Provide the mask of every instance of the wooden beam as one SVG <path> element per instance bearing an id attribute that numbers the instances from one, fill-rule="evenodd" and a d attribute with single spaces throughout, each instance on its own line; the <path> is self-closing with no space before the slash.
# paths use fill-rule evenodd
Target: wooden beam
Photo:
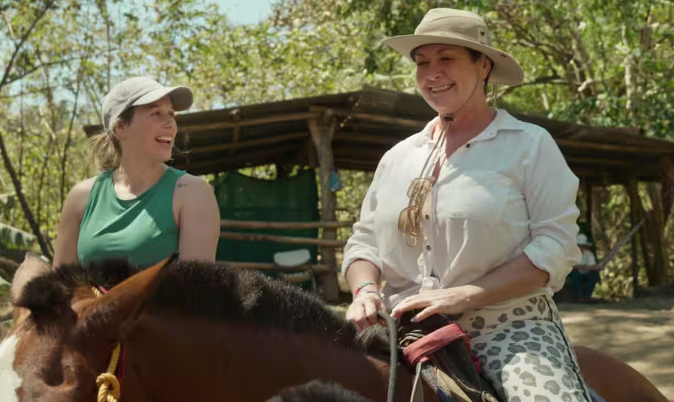
<path id="1" fill-rule="evenodd" d="M 355 160 L 360 160 L 362 164 L 366 161 L 378 164 L 380 160 L 383 156 L 386 153 L 387 149 L 367 147 L 342 147 L 335 149 L 334 158 L 343 158 Z"/>
<path id="2" fill-rule="evenodd" d="M 672 209 L 672 204 L 674 204 L 674 161 L 672 157 L 668 155 L 663 155 L 661 158 L 661 169 L 663 173 L 663 177 L 661 181 L 661 193 L 664 217 L 663 218 L 665 225 L 666 224 Z"/>
<path id="3" fill-rule="evenodd" d="M 228 128 L 268 124 L 291 121 L 301 120 L 305 120 L 317 117 L 320 113 L 312 112 L 299 112 L 301 113 L 281 114 L 268 116 L 264 117 L 248 119 L 242 119 L 238 121 L 229 121 L 206 124 L 195 123 L 178 125 L 181 132 L 186 132 L 188 131 L 193 133 L 210 130 Z"/>
<path id="4" fill-rule="evenodd" d="M 647 183 L 645 186 L 653 208 L 648 214 L 650 223 L 647 228 L 649 235 L 649 243 L 652 248 L 653 254 L 653 263 L 651 272 L 649 276 L 649 286 L 664 286 L 668 284 L 669 259 L 664 238 L 664 225 L 665 227 L 663 206 L 660 195 L 660 191 L 655 183 Z"/>
<path id="5" fill-rule="evenodd" d="M 633 282 L 632 287 L 633 293 L 632 297 L 635 298 L 639 296 L 639 274 L 638 251 L 638 239 L 639 233 L 635 233 L 631 239 L 631 258 L 632 262 L 631 267 Z M 639 220 L 639 212 L 637 208 L 637 204 L 638 192 L 637 182 L 632 178 L 625 187 L 630 199 L 630 216 L 631 226 L 634 228 Z"/>
<path id="6" fill-rule="evenodd" d="M 351 131 L 349 132 L 339 131 L 341 132 L 335 133 L 335 140 L 363 143 L 373 143 L 380 144 L 388 146 L 392 146 L 405 139 L 407 137 L 401 137 L 385 135 L 385 136 L 375 134 L 358 132 Z"/>
<path id="7" fill-rule="evenodd" d="M 223 231 L 220 234 L 220 238 L 232 240 L 249 241 L 265 241 L 279 243 L 305 245 L 315 245 L 328 248 L 337 248 L 345 246 L 347 242 L 329 239 L 321 239 L 298 237 L 252 233 L 243 233 Z"/>
<path id="8" fill-rule="evenodd" d="M 565 157 L 566 161 L 570 164 L 579 164 L 596 165 L 619 166 L 634 166 L 634 163 L 631 161 L 611 159 L 593 158 L 573 157 L 569 156 Z"/>
<path id="9" fill-rule="evenodd" d="M 355 159 L 338 157 L 335 157 L 335 165 L 343 169 L 357 170 L 366 171 L 372 171 L 376 170 L 377 166 L 377 162 L 372 163 L 368 163 L 364 161 Z"/>
<path id="10" fill-rule="evenodd" d="M 309 222 L 283 222 L 277 221 L 273 222 L 269 221 L 251 221 L 229 220 L 221 220 L 221 227 L 240 229 L 282 229 L 286 230 L 309 229 L 327 228 L 332 229 L 349 227 L 353 226 L 354 222 L 346 221 L 331 221 Z"/>
<path id="11" fill-rule="evenodd" d="M 674 149 L 674 142 L 666 140 L 648 137 L 629 135 L 625 134 L 619 130 L 597 127 L 586 137 L 588 142 L 593 142 L 610 141 L 613 143 L 617 143 L 622 146 L 633 146 L 644 149 L 650 148 L 651 149 L 659 150 L 663 153 L 671 153 Z"/>
<path id="12" fill-rule="evenodd" d="M 189 153 L 193 154 L 217 151 L 229 150 L 233 150 L 250 147 L 274 144 L 287 141 L 295 140 L 310 136 L 309 132 L 294 132 L 290 133 L 265 137 L 245 141 L 241 141 L 207 146 L 197 146 L 189 150 Z"/>
<path id="13" fill-rule="evenodd" d="M 351 118 L 399 126 L 403 126 L 421 130 L 428 124 L 428 120 L 420 120 L 401 118 L 397 117 L 371 114 L 353 112 L 348 110 L 331 108 L 319 106 L 311 106 L 308 110 L 315 112 L 322 112 L 331 115 L 337 115 L 351 117 Z"/>
<path id="14" fill-rule="evenodd" d="M 624 145 L 604 144 L 593 142 L 572 140 L 560 138 L 554 140 L 562 148 L 590 149 L 597 150 L 611 151 L 631 153 L 652 154 L 660 154 L 664 153 L 662 149 L 648 148 Z"/>
<path id="15" fill-rule="evenodd" d="M 593 199 L 592 201 L 593 195 L 593 187 L 591 183 L 586 183 L 584 188 L 585 190 L 585 194 L 586 214 L 585 218 L 589 229 L 591 233 L 593 233 L 592 228 L 592 211 Z M 595 242 L 596 245 L 596 239 Z M 594 239 L 594 234 L 593 237 Z"/>
<path id="16" fill-rule="evenodd" d="M 666 178 L 671 182 L 674 183 L 674 161 L 672 157 L 670 156 L 663 156 L 661 159 L 661 166 Z"/>
<path id="17" fill-rule="evenodd" d="M 216 168 L 225 166 L 235 168 L 242 167 L 241 165 L 247 162 L 255 162 L 259 160 L 263 162 L 272 163 L 275 161 L 273 157 L 289 152 L 297 151 L 298 147 L 295 145 L 290 144 L 269 149 L 265 149 L 232 157 L 226 156 L 220 157 L 214 160 L 209 160 L 197 163 L 192 163 L 187 167 L 192 171 L 209 171 Z M 176 163 L 177 168 L 181 166 L 180 163 Z"/>
<path id="18" fill-rule="evenodd" d="M 332 147 L 332 143 L 337 126 L 337 120 L 332 116 L 326 114 L 320 118 L 315 118 L 308 121 L 312 139 L 316 148 L 319 165 L 321 212 L 321 221 L 336 221 L 336 196 L 331 189 L 331 178 L 334 167 L 334 159 Z M 325 300 L 329 302 L 336 302 L 339 298 L 339 287 L 337 279 L 337 274 L 335 271 L 334 275 L 326 275 L 320 278 L 319 282 L 322 289 Z M 322 263 L 326 265 L 336 267 L 336 257 L 334 248 L 330 249 L 321 249 L 321 253 Z M 323 241 L 328 242 L 337 242 L 335 229 L 327 228 L 323 230 Z"/>
<path id="19" fill-rule="evenodd" d="M 230 268 L 235 268 L 259 270 L 269 270 L 290 272 L 311 270 L 317 273 L 327 273 L 334 272 L 334 267 L 330 267 L 325 265 L 319 264 L 314 265 L 310 264 L 306 264 L 292 267 L 282 267 L 272 263 L 256 263 L 246 262 L 224 261 L 218 261 L 219 264 L 223 264 Z"/>

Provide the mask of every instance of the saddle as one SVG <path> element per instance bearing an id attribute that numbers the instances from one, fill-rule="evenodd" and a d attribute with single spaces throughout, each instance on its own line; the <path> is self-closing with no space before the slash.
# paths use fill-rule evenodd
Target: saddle
<path id="1" fill-rule="evenodd" d="M 443 315 L 435 314 L 419 323 L 414 323 L 409 320 L 418 312 L 409 310 L 400 318 L 398 324 L 398 347 L 406 364 L 415 369 L 416 373 L 412 396 L 412 402 L 423 401 L 423 387 L 418 383 L 422 377 L 443 402 L 500 402 L 498 395 L 487 379 L 482 376 L 480 362 L 471 355 L 471 349 L 469 339 L 459 326 Z"/>

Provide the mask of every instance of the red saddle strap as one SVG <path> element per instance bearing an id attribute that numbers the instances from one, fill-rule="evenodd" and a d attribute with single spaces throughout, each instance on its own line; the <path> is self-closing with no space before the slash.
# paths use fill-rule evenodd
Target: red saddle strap
<path id="1" fill-rule="evenodd" d="M 405 360 L 408 365 L 414 366 L 419 362 L 428 358 L 428 356 L 445 346 L 460 339 L 464 344 L 470 354 L 471 348 L 469 338 L 457 324 L 453 323 L 443 327 L 416 341 L 405 348 L 403 352 Z M 478 360 L 471 356 L 472 359 L 478 371 L 481 372 L 481 368 Z"/>

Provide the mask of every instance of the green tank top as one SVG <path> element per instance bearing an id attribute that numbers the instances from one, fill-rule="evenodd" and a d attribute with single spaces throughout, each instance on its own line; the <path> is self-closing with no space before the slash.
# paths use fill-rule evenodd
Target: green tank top
<path id="1" fill-rule="evenodd" d="M 114 190 L 112 175 L 112 170 L 100 174 L 96 179 L 90 194 L 80 227 L 77 249 L 79 262 L 85 267 L 92 263 L 111 258 L 126 258 L 130 263 L 143 268 L 151 266 L 170 256 L 173 252 L 178 250 L 179 234 L 173 213 L 173 199 L 176 182 L 185 172 L 169 167 L 160 179 L 152 186 L 136 198 L 131 200 L 120 200 Z"/>

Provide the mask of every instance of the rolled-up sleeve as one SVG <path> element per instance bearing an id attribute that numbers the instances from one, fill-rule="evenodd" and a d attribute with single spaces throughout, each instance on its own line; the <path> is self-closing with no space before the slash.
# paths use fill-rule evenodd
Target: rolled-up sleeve
<path id="1" fill-rule="evenodd" d="M 543 130 L 538 137 L 538 146 L 534 147 L 525 165 L 525 197 L 530 219 L 530 228 L 533 240 L 524 248 L 524 252 L 535 266 L 549 273 L 548 285 L 555 292 L 562 288 L 566 277 L 574 265 L 578 264 L 581 258 L 581 253 L 576 243 L 578 231 L 577 219 L 580 213 L 576 205 L 576 200 L 579 183 L 578 179 L 569 168 L 560 150 L 549 133 Z"/>
<path id="2" fill-rule="evenodd" d="M 348 240 L 344 250 L 344 255 L 341 270 L 342 274 L 346 275 L 347 270 L 356 260 L 365 260 L 370 262 L 374 265 L 381 271 L 382 264 L 379 256 L 375 228 L 375 222 L 377 202 L 377 195 L 376 197 L 378 183 L 385 169 L 385 160 L 388 154 L 387 152 L 381 159 L 376 170 L 372 181 L 362 203 L 359 221 L 353 225 L 353 234 Z"/>

